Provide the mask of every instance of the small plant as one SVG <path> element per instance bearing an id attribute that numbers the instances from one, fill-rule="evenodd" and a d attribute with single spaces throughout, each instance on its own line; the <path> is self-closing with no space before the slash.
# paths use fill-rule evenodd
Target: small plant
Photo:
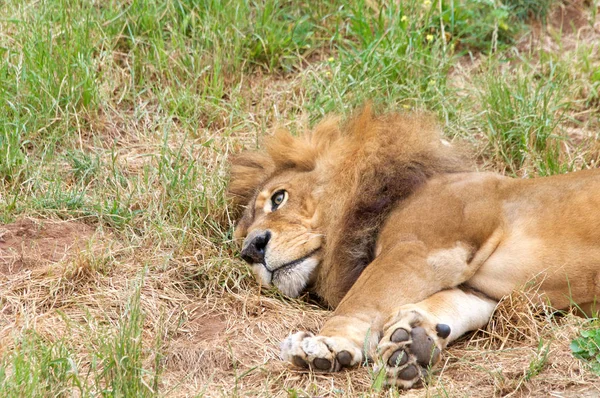
<path id="1" fill-rule="evenodd" d="M 539 375 L 544 368 L 546 366 L 550 347 L 550 344 L 546 343 L 543 339 L 540 339 L 536 353 L 535 357 L 532 360 L 529 365 L 529 369 L 526 371 L 525 378 L 527 381 L 532 379 L 536 376 Z"/>
<path id="2" fill-rule="evenodd" d="M 591 371 L 599 375 L 600 375 L 600 326 L 595 329 L 587 330 L 582 330 L 579 337 L 573 340 L 570 345 L 573 355 L 577 358 L 586 361 Z"/>
<path id="3" fill-rule="evenodd" d="M 88 184 L 93 178 L 100 168 L 100 161 L 98 157 L 81 151 L 68 151 L 65 155 L 71 166 L 73 177 L 78 181 Z"/>

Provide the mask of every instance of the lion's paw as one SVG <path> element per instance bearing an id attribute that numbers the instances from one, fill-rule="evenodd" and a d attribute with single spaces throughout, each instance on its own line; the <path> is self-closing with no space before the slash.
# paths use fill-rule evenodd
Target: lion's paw
<path id="1" fill-rule="evenodd" d="M 348 339 L 341 337 L 316 336 L 307 332 L 298 332 L 287 337 L 281 344 L 281 355 L 282 359 L 289 362 L 298 367 L 309 368 L 323 372 L 336 372 L 345 367 L 353 367 L 358 365 L 362 360 L 362 354 L 361 349 Z"/>
<path id="2" fill-rule="evenodd" d="M 384 335 L 378 346 L 378 351 L 381 361 L 376 372 L 384 366 L 386 375 L 385 379 L 387 385 L 403 388 L 410 388 L 418 385 L 427 374 L 429 369 L 440 361 L 442 348 L 445 348 L 450 332 L 450 327 L 445 324 L 438 323 L 435 317 L 413 306 L 408 306 L 401 310 L 393 321 L 386 325 L 384 329 Z"/>

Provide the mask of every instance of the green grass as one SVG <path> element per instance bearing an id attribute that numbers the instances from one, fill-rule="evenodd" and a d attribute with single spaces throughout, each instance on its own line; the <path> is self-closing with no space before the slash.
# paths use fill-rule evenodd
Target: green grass
<path id="1" fill-rule="evenodd" d="M 481 101 L 484 107 L 489 141 L 495 156 L 506 165 L 510 173 L 517 174 L 520 169 L 532 170 L 539 175 L 549 175 L 570 171 L 573 166 L 560 162 L 559 157 L 562 135 L 559 127 L 565 120 L 570 102 L 565 101 L 565 86 L 554 70 L 554 65 L 550 65 L 551 70 L 548 76 L 532 79 L 531 75 L 516 73 L 492 73 L 486 77 L 484 82 L 485 88 L 481 94 Z"/>
<path id="2" fill-rule="evenodd" d="M 70 391 L 81 391 L 78 366 L 76 355 L 69 349 L 64 341 L 50 343 L 46 341 L 32 330 L 22 332 L 18 342 L 18 348 L 14 350 L 12 354 L 5 356 L 0 367 L 0 389 L 6 397 L 41 396 L 48 391 L 53 391 L 60 395 Z"/>
<path id="3" fill-rule="evenodd" d="M 3 396 L 58 396 L 75 394 L 113 396 L 162 395 L 184 387 L 169 380 L 162 366 L 163 343 L 153 299 L 174 313 L 165 324 L 171 334 L 191 311 L 180 302 L 226 302 L 231 313 L 245 291 L 256 287 L 247 269 L 234 259 L 237 248 L 232 241 L 232 220 L 225 196 L 228 156 L 244 148 L 252 148 L 278 123 L 298 132 L 330 112 L 346 113 L 370 99 L 382 109 L 428 110 L 440 120 L 448 137 L 468 141 L 477 150 L 482 168 L 500 170 L 516 176 L 549 175 L 591 166 L 599 154 L 587 140 L 579 146 L 570 142 L 567 132 L 576 129 L 591 132 L 600 126 L 598 56 L 594 42 L 554 51 L 536 45 L 524 51 L 518 40 L 529 32 L 531 20 L 546 21 L 554 1 L 389 1 L 295 2 L 279 0 L 147 0 L 90 2 L 81 0 L 9 1 L 0 2 L 0 222 L 9 223 L 25 215 L 45 219 L 80 220 L 103 232 L 103 238 L 113 243 L 101 257 L 80 259 L 88 264 L 87 279 L 61 279 L 57 286 L 45 284 L 43 277 L 34 276 L 30 295 L 17 280 L 6 286 L 6 296 L 0 295 L 0 308 L 27 309 L 23 316 L 28 326 L 14 331 L 14 349 L 0 351 L 0 391 Z M 57 319 L 86 338 L 73 342 L 67 332 L 49 336 L 37 330 L 34 318 Z M 115 279 L 134 280 L 143 265 L 149 269 L 130 299 L 108 294 Z M 64 291 L 85 290 L 85 304 L 74 301 Z M 267 298 L 281 301 L 276 293 L 265 292 Z M 154 292 L 152 298 L 141 293 L 145 288 Z M 106 303 L 94 304 L 98 294 Z M 541 369 L 531 368 L 532 378 Z"/>

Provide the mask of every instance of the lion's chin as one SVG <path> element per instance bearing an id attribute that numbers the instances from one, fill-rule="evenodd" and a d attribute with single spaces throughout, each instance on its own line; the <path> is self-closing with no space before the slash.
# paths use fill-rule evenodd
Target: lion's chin
<path id="1" fill-rule="evenodd" d="M 309 257 L 297 263 L 295 263 L 293 267 L 283 266 L 271 272 L 266 267 L 261 264 L 254 264 L 253 269 L 260 282 L 263 286 L 273 285 L 285 295 L 293 298 L 298 297 L 305 289 L 309 283 L 314 270 L 319 265 L 319 260 L 314 257 Z"/>

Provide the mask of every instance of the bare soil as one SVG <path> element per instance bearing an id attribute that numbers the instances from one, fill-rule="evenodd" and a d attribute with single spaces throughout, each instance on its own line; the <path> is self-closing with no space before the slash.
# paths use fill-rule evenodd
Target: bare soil
<path id="1" fill-rule="evenodd" d="M 55 263 L 67 260 L 85 247 L 87 242 L 94 232 L 93 228 L 88 225 L 79 222 L 42 220 L 30 218 L 22 218 L 13 223 L 0 226 L 0 274 L 8 275 L 17 273 L 23 270 L 34 270 Z"/>

